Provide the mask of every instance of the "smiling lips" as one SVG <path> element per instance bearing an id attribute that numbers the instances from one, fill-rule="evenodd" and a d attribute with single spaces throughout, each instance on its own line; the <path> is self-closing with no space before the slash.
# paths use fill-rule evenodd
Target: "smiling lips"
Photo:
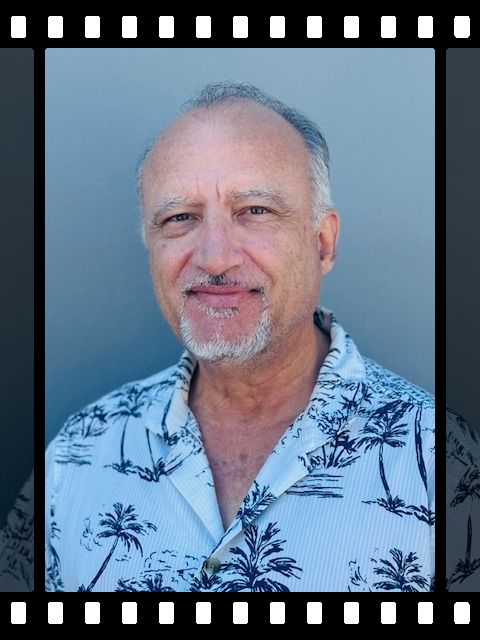
<path id="1" fill-rule="evenodd" d="M 237 306 L 248 300 L 251 295 L 258 293 L 258 290 L 241 287 L 225 286 L 196 286 L 191 289 L 189 294 L 195 297 L 200 303 L 213 307 L 222 308 L 233 307 Z"/>

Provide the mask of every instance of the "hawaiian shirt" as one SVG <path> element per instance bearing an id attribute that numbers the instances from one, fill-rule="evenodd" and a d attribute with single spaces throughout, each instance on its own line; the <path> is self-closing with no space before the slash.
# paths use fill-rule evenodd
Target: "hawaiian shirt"
<path id="1" fill-rule="evenodd" d="M 330 336 L 331 344 L 306 407 L 282 435 L 253 482 L 232 522 L 225 531 L 219 509 L 212 474 L 203 446 L 201 431 L 188 404 L 189 385 L 196 365 L 194 357 L 186 351 L 177 364 L 144 380 L 128 383 L 70 417 L 46 449 L 46 591 L 165 591 L 277 592 L 296 591 L 431 591 L 434 583 L 434 400 L 432 395 L 362 355 L 330 310 L 319 306 L 313 317 L 318 327 Z"/>

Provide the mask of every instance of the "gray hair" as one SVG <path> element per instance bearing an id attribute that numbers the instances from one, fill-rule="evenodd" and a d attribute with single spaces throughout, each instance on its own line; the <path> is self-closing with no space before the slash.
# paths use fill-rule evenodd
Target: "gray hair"
<path id="1" fill-rule="evenodd" d="M 311 155 L 311 179 L 313 194 L 313 215 L 315 227 L 319 226 L 321 220 L 327 211 L 333 207 L 330 192 L 329 169 L 330 156 L 326 141 L 319 127 L 303 113 L 268 95 L 260 89 L 249 83 L 241 83 L 227 80 L 221 82 L 211 83 L 204 86 L 198 94 L 184 103 L 181 108 L 179 115 L 201 108 L 206 108 L 216 105 L 242 99 L 250 100 L 266 107 L 278 114 L 293 126 L 301 135 Z M 158 137 L 149 143 L 138 164 L 136 173 L 137 193 L 142 211 L 142 174 L 145 163 L 157 141 Z"/>

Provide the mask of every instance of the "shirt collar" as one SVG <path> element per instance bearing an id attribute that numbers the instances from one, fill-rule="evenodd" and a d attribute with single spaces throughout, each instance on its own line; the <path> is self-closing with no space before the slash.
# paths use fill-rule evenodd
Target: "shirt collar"
<path id="1" fill-rule="evenodd" d="M 314 313 L 314 320 L 318 327 L 330 336 L 331 342 L 329 351 L 320 369 L 317 381 L 317 385 L 321 380 L 322 376 L 327 373 L 332 374 L 345 380 L 362 379 L 366 378 L 366 371 L 363 359 L 350 335 L 344 329 L 340 324 L 332 311 L 325 307 L 319 306 Z"/>
<path id="2" fill-rule="evenodd" d="M 340 324 L 331 310 L 319 305 L 314 314 L 314 321 L 320 329 L 329 335 L 331 343 L 328 353 L 322 364 L 308 405 L 291 428 L 298 423 L 315 423 L 315 431 L 304 429 L 303 438 L 306 452 L 318 445 L 319 423 L 313 416 L 319 400 L 319 393 L 323 395 L 322 403 L 322 415 L 326 422 L 330 411 L 337 410 L 339 402 L 353 410 L 358 407 L 365 393 L 366 385 L 362 384 L 366 378 L 365 364 L 353 340 Z M 197 364 L 196 358 L 189 351 L 184 351 L 177 365 L 168 380 L 152 387 L 145 417 L 145 426 L 152 432 L 161 436 L 170 444 L 174 444 L 188 432 L 197 441 L 200 437 L 198 427 L 188 405 L 190 383 Z"/>

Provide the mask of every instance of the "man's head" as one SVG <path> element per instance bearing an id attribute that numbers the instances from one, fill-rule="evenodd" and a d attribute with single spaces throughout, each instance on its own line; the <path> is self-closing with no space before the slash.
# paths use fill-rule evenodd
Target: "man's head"
<path id="1" fill-rule="evenodd" d="M 267 96 L 254 87 L 232 83 L 220 83 L 206 87 L 199 97 L 186 103 L 181 116 L 170 125 L 149 148 L 139 168 L 138 183 L 144 221 L 145 239 L 150 255 L 152 275 L 158 301 L 167 320 L 176 334 L 198 358 L 212 361 L 229 360 L 235 363 L 247 362 L 279 344 L 290 333 L 311 318 L 318 299 L 322 275 L 332 269 L 338 234 L 338 215 L 331 207 L 328 179 L 328 149 L 319 129 L 300 113 Z"/>

